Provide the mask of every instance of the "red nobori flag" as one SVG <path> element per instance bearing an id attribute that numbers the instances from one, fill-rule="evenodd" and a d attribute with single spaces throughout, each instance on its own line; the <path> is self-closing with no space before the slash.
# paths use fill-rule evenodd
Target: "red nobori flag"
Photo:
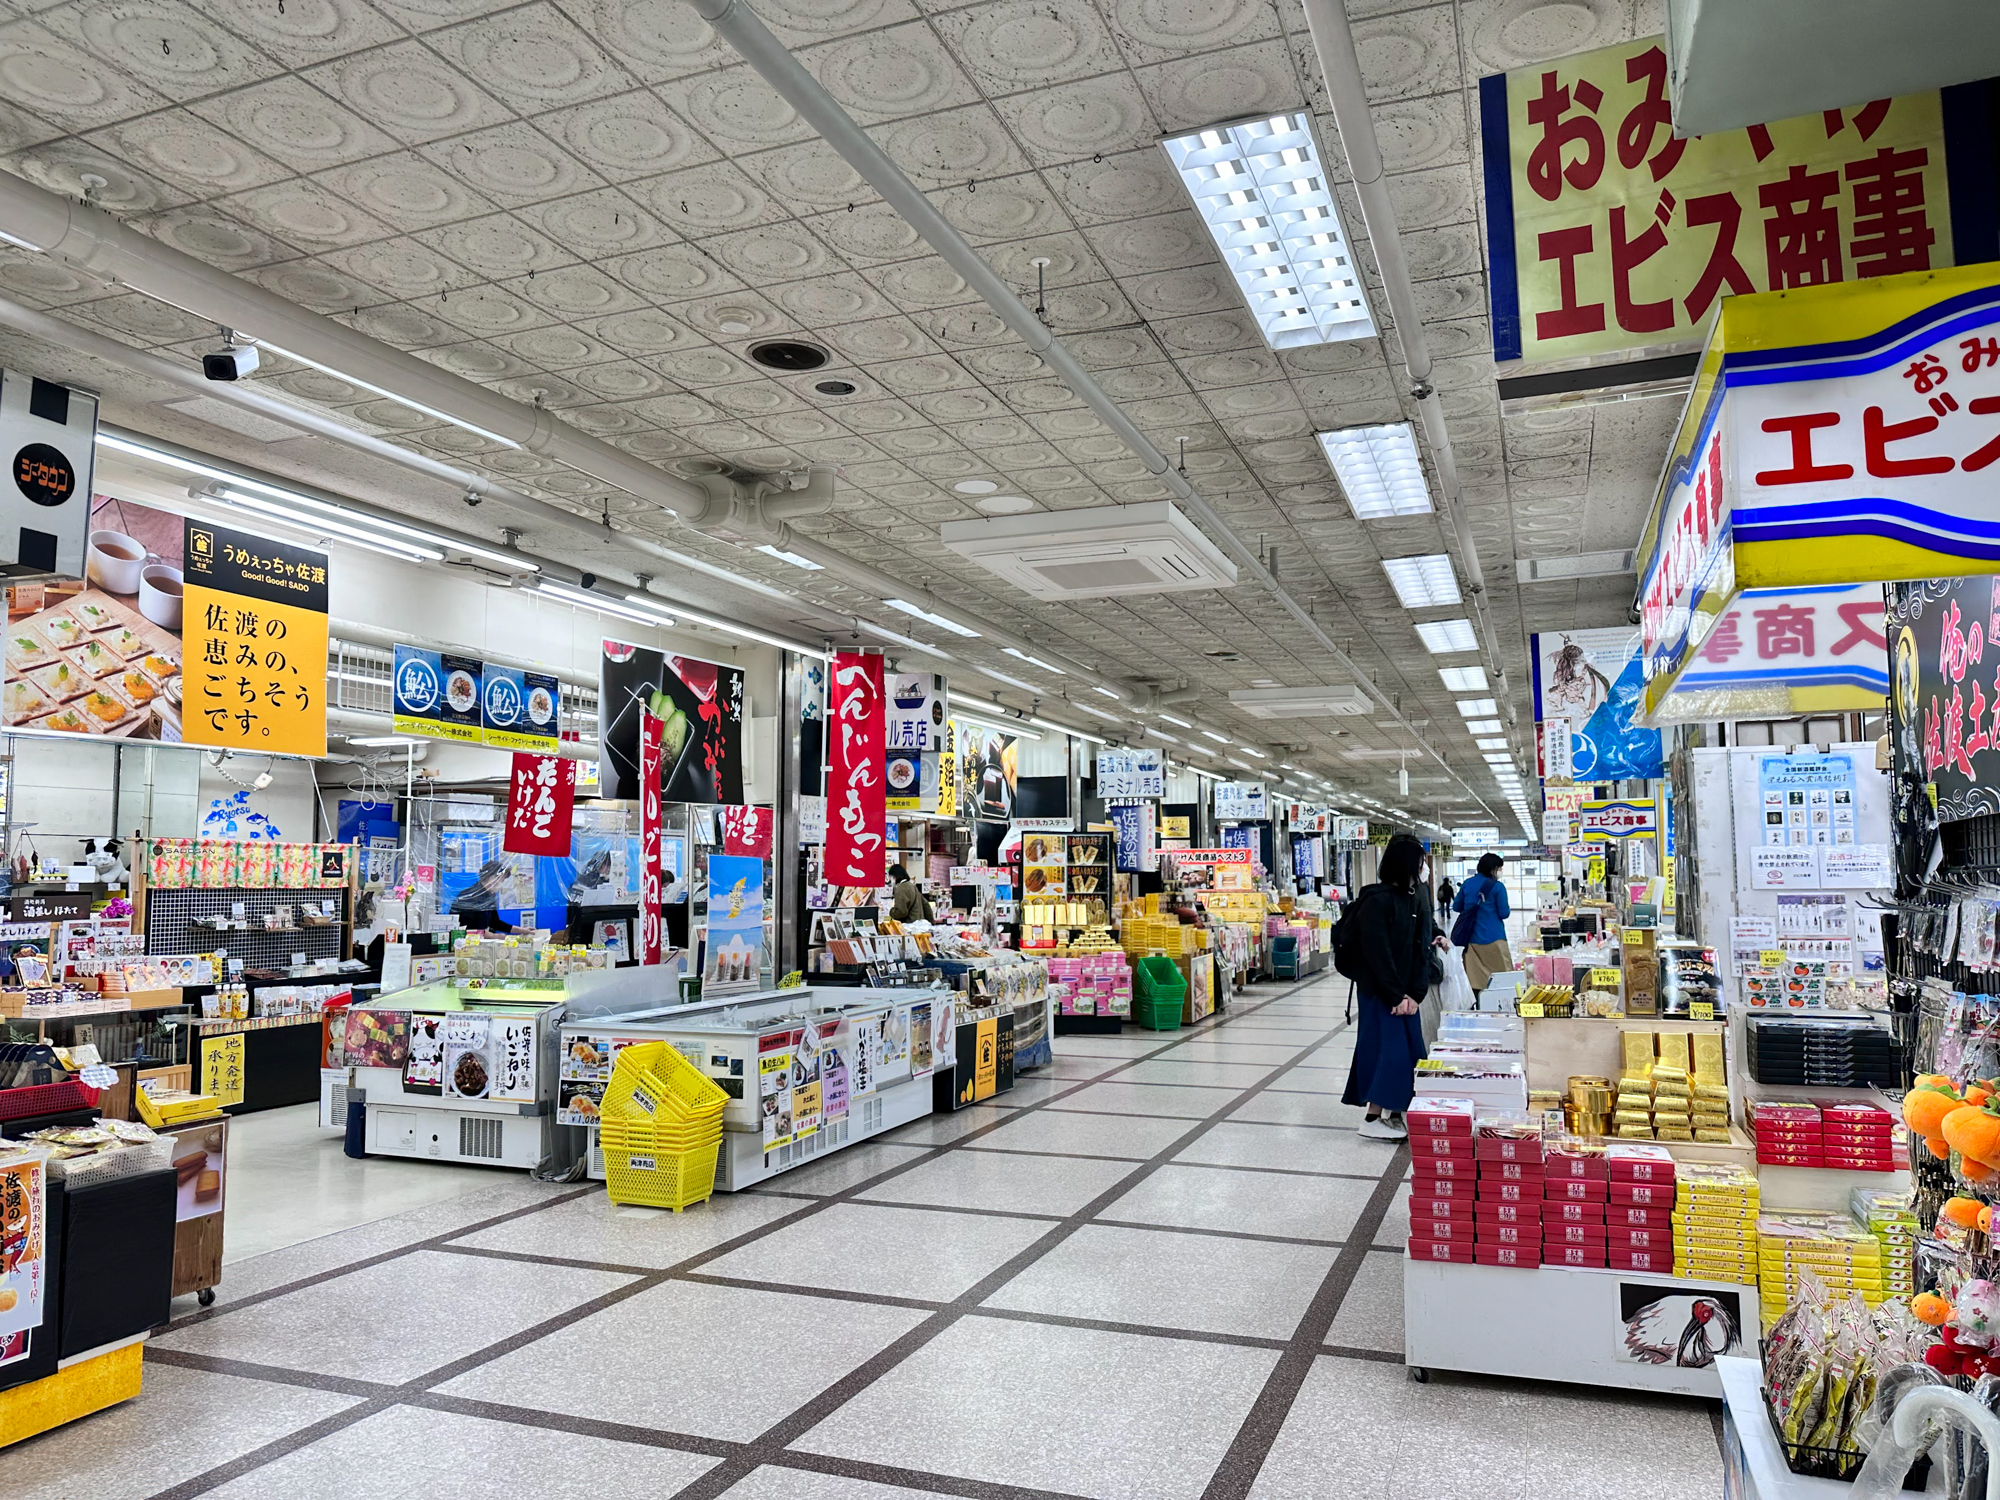
<path id="1" fill-rule="evenodd" d="M 660 861 L 662 850 L 662 720 L 649 712 L 642 712 L 638 751 L 642 894 L 640 906 L 639 962 L 647 966 L 663 962 Z"/>
<path id="2" fill-rule="evenodd" d="M 771 857 L 775 818 L 772 808 L 752 805 L 725 807 L 723 814 L 723 846 L 725 855 L 767 859 Z"/>
<path id="3" fill-rule="evenodd" d="M 508 813 L 502 844 L 505 852 L 538 855 L 567 856 L 571 850 L 575 762 L 562 756 L 517 752 L 513 754 Z"/>
<path id="4" fill-rule="evenodd" d="M 824 860 L 825 878 L 832 884 L 878 888 L 885 878 L 885 740 L 883 662 L 880 655 L 840 651 L 832 660 L 829 682 L 828 727 L 827 839 Z"/>

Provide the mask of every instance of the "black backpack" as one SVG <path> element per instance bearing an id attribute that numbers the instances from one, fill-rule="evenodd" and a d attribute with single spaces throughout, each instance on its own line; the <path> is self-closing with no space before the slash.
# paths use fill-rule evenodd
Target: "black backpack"
<path id="1" fill-rule="evenodd" d="M 1352 900 L 1343 903 L 1341 915 L 1334 925 L 1331 934 L 1333 965 L 1337 973 L 1355 982 L 1366 975 L 1362 972 L 1354 939 L 1357 929 L 1354 923 L 1355 908 L 1368 899 L 1374 888 L 1369 886 Z"/>

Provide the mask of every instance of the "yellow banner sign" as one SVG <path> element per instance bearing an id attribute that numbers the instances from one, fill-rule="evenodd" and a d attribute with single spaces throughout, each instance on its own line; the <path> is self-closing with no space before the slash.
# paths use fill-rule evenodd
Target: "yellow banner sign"
<path id="1" fill-rule="evenodd" d="M 1696 345 L 1703 321 L 1723 295 L 1820 285 L 1945 266 L 1992 257 L 1993 250 L 1954 246 L 1944 102 L 1935 90 L 1691 139 L 1676 139 L 1671 123 L 1666 58 L 1660 38 L 1646 38 L 1481 80 L 1495 358 L 1539 363 Z"/>
<path id="2" fill-rule="evenodd" d="M 241 1104 L 244 1100 L 245 1058 L 245 1035 L 239 1032 L 216 1036 L 202 1037 L 200 1047 L 200 1092 L 215 1096 L 223 1107 Z"/>
<path id="3" fill-rule="evenodd" d="M 328 620 L 327 555 L 189 519 L 185 529 L 184 674 L 183 737 L 186 744 L 290 755 L 325 755 Z"/>

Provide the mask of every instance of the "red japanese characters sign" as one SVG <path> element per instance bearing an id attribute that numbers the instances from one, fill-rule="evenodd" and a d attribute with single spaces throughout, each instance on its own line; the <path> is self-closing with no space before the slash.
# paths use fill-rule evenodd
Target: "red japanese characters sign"
<path id="1" fill-rule="evenodd" d="M 508 852 L 535 855 L 566 856 L 571 850 L 575 762 L 561 756 L 516 752 L 512 757 L 508 812 L 502 847 Z"/>
<path id="2" fill-rule="evenodd" d="M 640 713 L 636 757 L 640 821 L 641 894 L 639 918 L 639 960 L 642 965 L 660 964 L 663 958 L 661 858 L 662 854 L 662 719 L 650 712 Z"/>
<path id="3" fill-rule="evenodd" d="M 1947 113 L 1936 90 L 1685 140 L 1672 134 L 1663 41 L 1647 38 L 1481 80 L 1495 358 L 1539 362 L 1694 344 L 1704 319 L 1721 296 L 1851 281 L 1992 258 L 1992 247 L 1954 247 L 1947 167 Z"/>
<path id="4" fill-rule="evenodd" d="M 723 848 L 726 855 L 766 859 L 770 857 L 775 819 L 773 808 L 760 806 L 726 807 L 723 812 Z"/>
<path id="5" fill-rule="evenodd" d="M 879 887 L 885 879 L 886 796 L 884 727 L 883 662 L 879 655 L 841 651 L 832 658 L 828 696 L 828 813 L 824 868 L 826 879 L 834 884 Z"/>

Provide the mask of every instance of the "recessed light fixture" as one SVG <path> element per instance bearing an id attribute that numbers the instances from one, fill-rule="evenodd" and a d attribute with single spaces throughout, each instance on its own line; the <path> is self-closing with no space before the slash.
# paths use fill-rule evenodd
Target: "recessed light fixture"
<path id="1" fill-rule="evenodd" d="M 1477 647 L 1477 639 L 1469 619 L 1459 618 L 1450 620 L 1417 622 L 1414 628 L 1431 654 L 1444 654 L 1475 651 Z"/>
<path id="2" fill-rule="evenodd" d="M 1498 712 L 1496 699 L 1490 698 L 1464 699 L 1456 701 L 1458 710 L 1465 718 L 1482 718 L 1492 716 Z"/>
<path id="3" fill-rule="evenodd" d="M 1510 754 L 1504 753 L 1487 753 L 1483 757 L 1487 764 L 1493 766 L 1512 766 L 1512 758 Z"/>
<path id="4" fill-rule="evenodd" d="M 1485 734 L 1499 734 L 1504 733 L 1504 723 L 1498 719 L 1469 721 L 1464 727 L 1470 732 L 1476 735 Z"/>
<path id="5" fill-rule="evenodd" d="M 944 616 L 925 609 L 914 603 L 898 598 L 882 600 L 885 605 L 964 637 L 978 638 L 981 633 Z"/>
<path id="6" fill-rule="evenodd" d="M 1059 676 L 1067 675 L 1062 669 L 1010 646 L 1002 647 L 1003 653 Z"/>
<path id="7" fill-rule="evenodd" d="M 1503 737 L 1495 737 L 1491 738 L 1480 738 L 1475 741 L 1475 747 L 1483 751 L 1490 750 L 1503 750 L 1508 748 L 1508 741 Z"/>
<path id="8" fill-rule="evenodd" d="M 1024 497 L 1009 495 L 992 495 L 974 501 L 975 508 L 985 514 L 998 517 L 1022 514 L 1032 511 L 1036 508 L 1032 501 Z"/>
<path id="9" fill-rule="evenodd" d="M 1331 178 L 1319 156 L 1307 114 L 1300 113 L 1216 127 L 1165 140 L 1164 148 L 1235 278 L 1266 341 L 1273 349 L 1372 337 L 1376 331 L 1333 195 Z"/>
<path id="10" fill-rule="evenodd" d="M 1429 513 L 1433 507 L 1410 423 L 1404 422 L 1319 433 L 1320 442 L 1358 519 L 1363 521 Z"/>
<path id="11" fill-rule="evenodd" d="M 969 479 L 956 482 L 953 487 L 955 491 L 961 494 L 977 496 L 994 494 L 1000 487 L 995 481 L 981 479 Z"/>
<path id="12" fill-rule="evenodd" d="M 797 553 L 782 549 L 770 544 L 759 545 L 755 550 L 760 553 L 785 562 L 797 568 L 809 571 L 821 571 L 823 566 Z"/>
<path id="13" fill-rule="evenodd" d="M 1446 689 L 1455 692 L 1484 690 L 1489 685 L 1483 668 L 1476 666 L 1439 669 L 1439 675 Z"/>
<path id="14" fill-rule="evenodd" d="M 1410 609 L 1444 607 L 1461 604 L 1461 596 L 1451 561 L 1446 553 L 1383 560 L 1382 565 L 1402 605 Z"/>

